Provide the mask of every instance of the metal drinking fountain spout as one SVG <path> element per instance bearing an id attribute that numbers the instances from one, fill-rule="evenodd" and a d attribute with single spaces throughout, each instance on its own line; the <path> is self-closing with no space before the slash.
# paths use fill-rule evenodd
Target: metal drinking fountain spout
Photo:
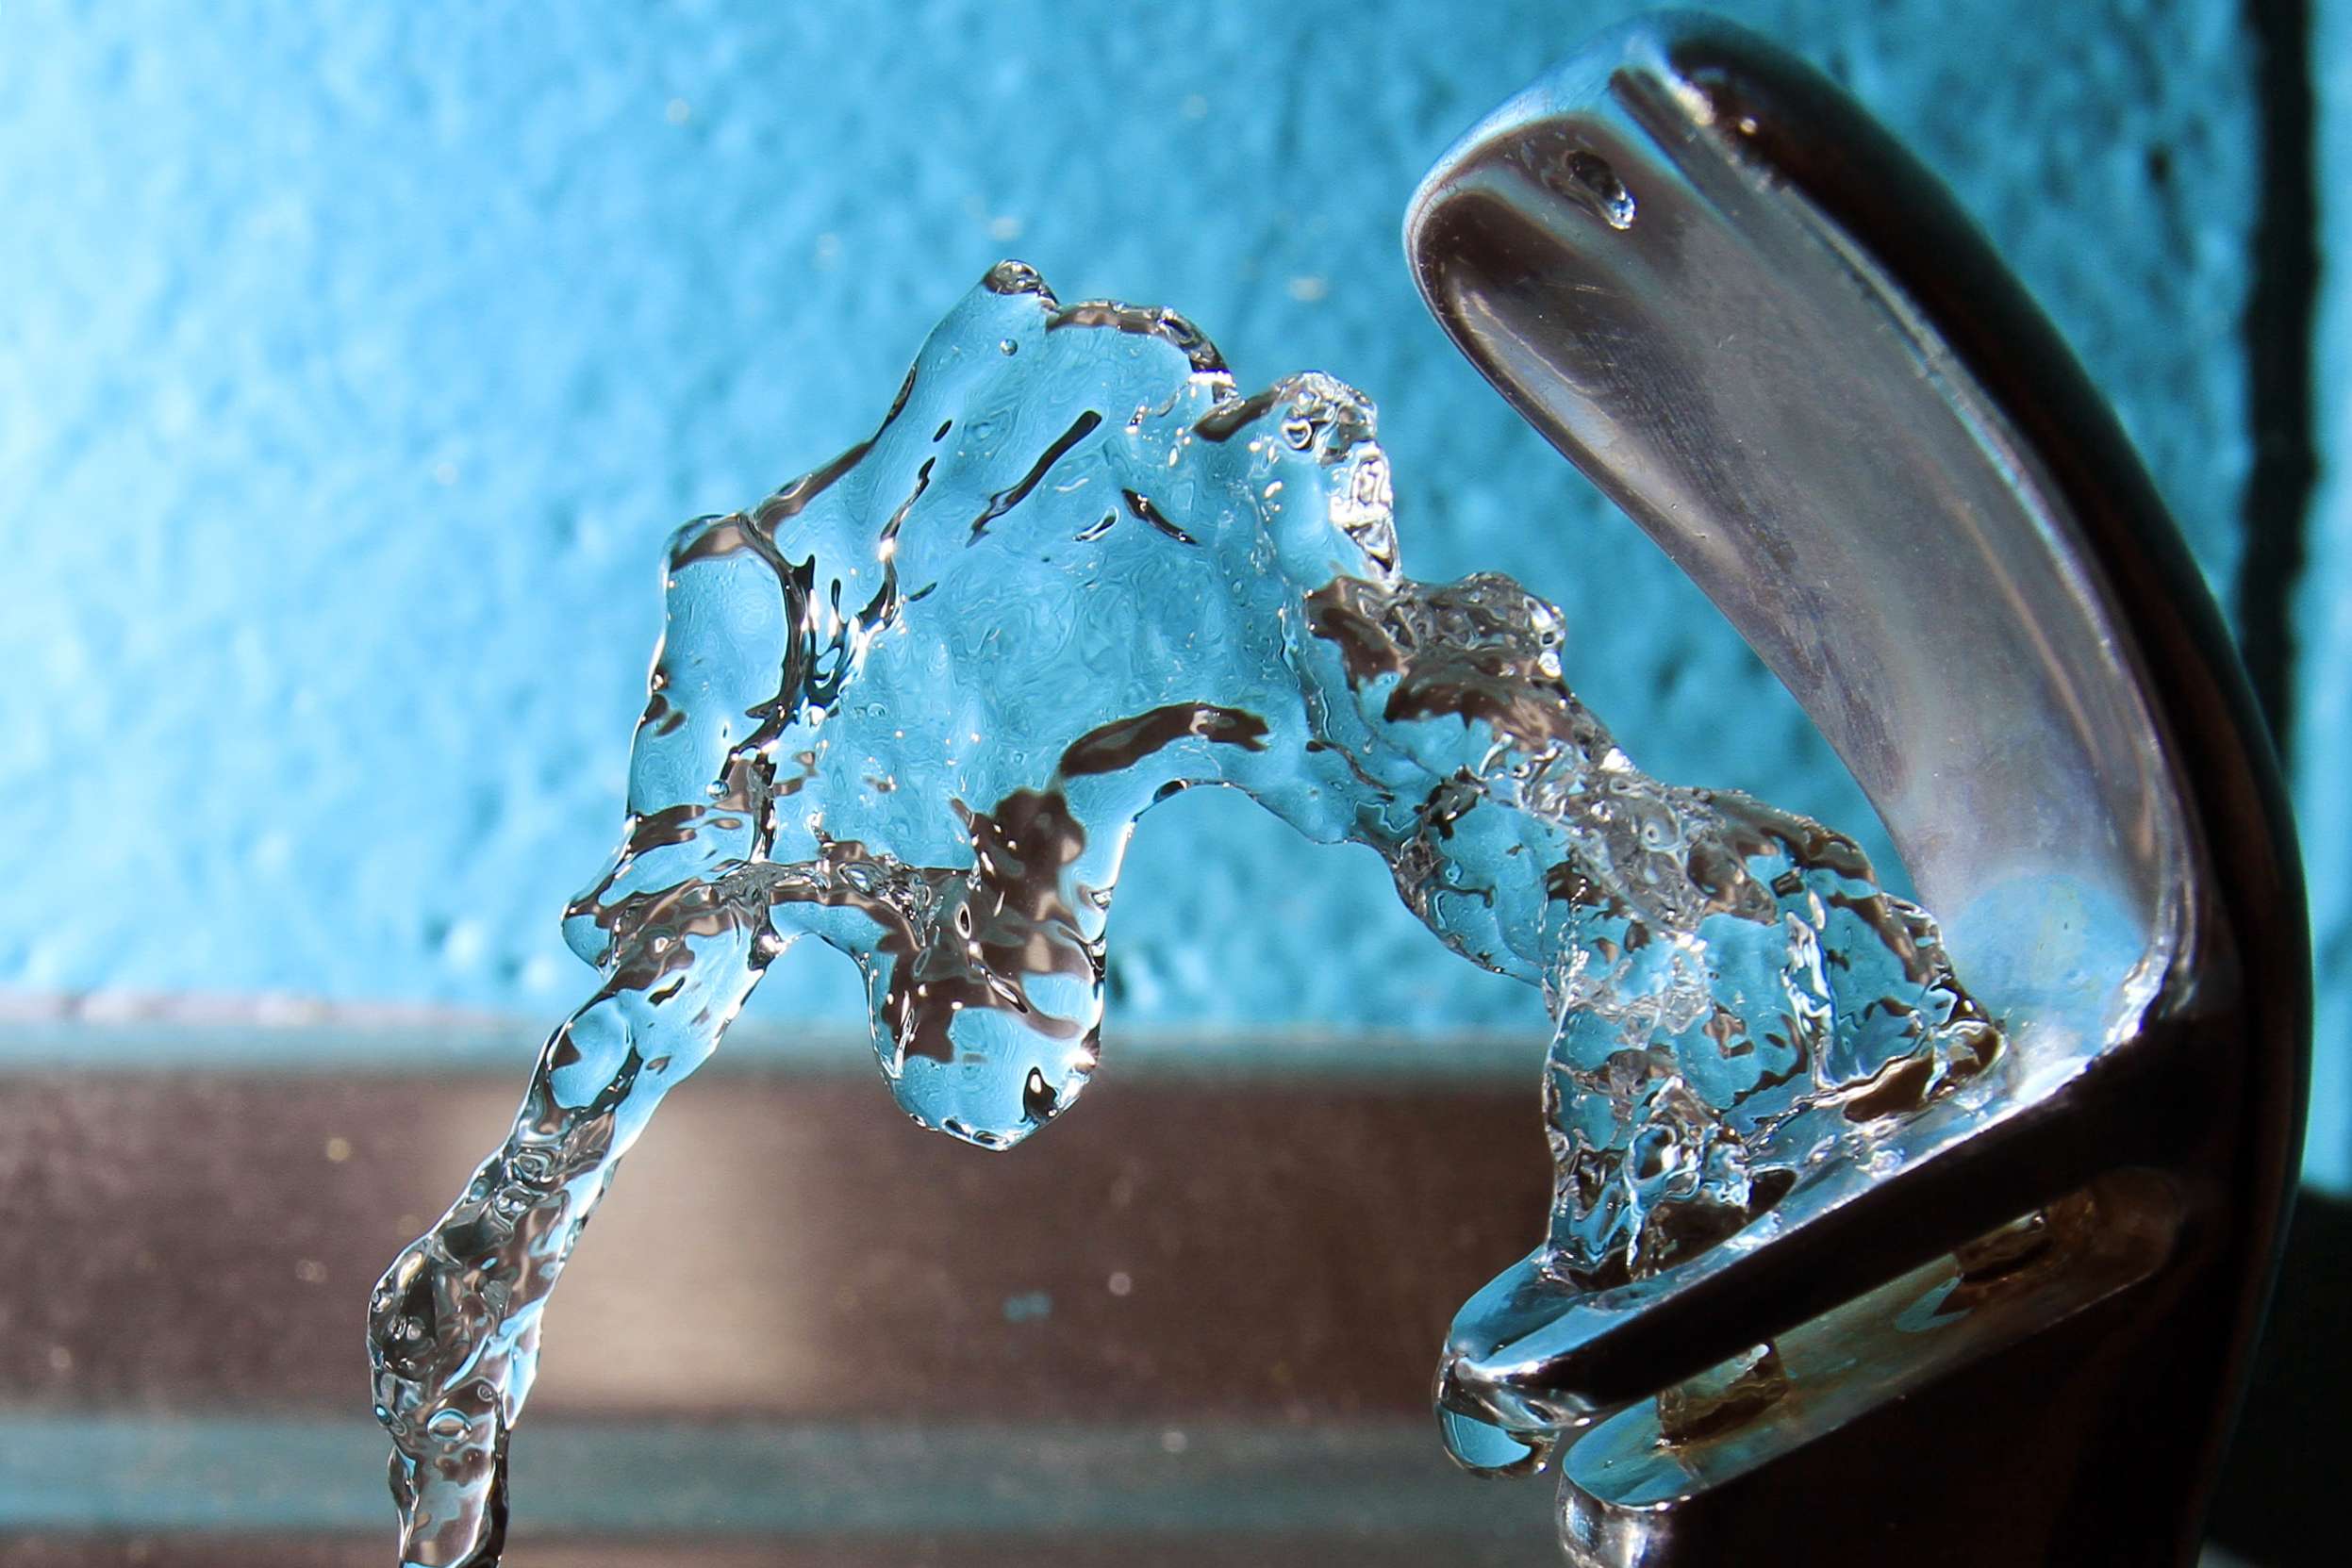
<path id="1" fill-rule="evenodd" d="M 1405 226 L 1411 264 L 1430 309 L 1495 387 L 1667 551 L 1789 686 L 1868 792 L 1943 931 L 1956 971 L 2000 1022 L 2009 1046 L 1996 1068 L 1857 1158 L 1820 1163 L 1748 1229 L 1649 1278 L 1595 1290 L 1546 1272 L 1540 1252 L 1481 1294 L 1457 1321 L 1438 1392 L 1460 1449 L 1499 1470 L 1561 1465 L 1564 1538 L 1579 1561 L 1625 1567 L 1701 1562 L 2188 1562 L 2260 1321 L 2297 1160 L 2308 1039 L 2309 952 L 2297 859 L 2268 742 L 2218 617 L 2137 457 L 2056 335 L 1938 183 L 1824 77 L 1752 36 L 1709 19 L 1666 15 L 1611 32 L 1476 126 L 1429 173 Z"/>

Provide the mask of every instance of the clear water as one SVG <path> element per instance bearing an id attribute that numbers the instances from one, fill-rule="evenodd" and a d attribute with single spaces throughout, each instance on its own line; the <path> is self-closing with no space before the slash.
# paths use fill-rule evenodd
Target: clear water
<path id="1" fill-rule="evenodd" d="M 547 1044 L 512 1131 L 439 1223 L 392 1264 L 370 1306 L 375 1405 L 395 1444 L 391 1474 L 408 1564 L 489 1564 L 501 1549 L 505 1444 L 529 1391 L 547 1296 L 612 1174 L 666 1092 L 707 1058 L 770 963 L 804 933 L 851 955 L 866 976 L 882 1075 L 914 1119 L 986 1148 L 1010 1147 L 1075 1103 L 1099 1061 L 1106 927 L 1123 852 L 1143 812 L 1188 786 L 1236 787 L 1315 841 L 1368 844 L 1390 863 L 1402 902 L 1457 953 L 1541 988 L 1559 1022 L 1542 1088 L 1557 1170 L 1547 1264 L 1594 1287 L 1656 1271 L 1731 1232 L 1772 1203 L 1812 1150 L 1925 1104 L 1985 1065 L 1998 1037 L 1951 976 L 1929 917 L 1881 890 L 1850 839 L 1740 796 L 1664 784 L 1642 774 L 1566 685 L 1558 613 L 1498 575 L 1428 586 L 1401 576 L 1372 404 L 1329 376 L 1302 374 L 1244 398 L 1201 334 L 1170 312 L 1099 303 L 1062 306 L 1030 270 L 1004 263 L 934 332 L 876 436 L 745 513 L 693 522 L 670 542 L 666 634 L 632 755 L 626 838 L 607 872 L 567 912 L 566 936 L 603 982 Z"/>

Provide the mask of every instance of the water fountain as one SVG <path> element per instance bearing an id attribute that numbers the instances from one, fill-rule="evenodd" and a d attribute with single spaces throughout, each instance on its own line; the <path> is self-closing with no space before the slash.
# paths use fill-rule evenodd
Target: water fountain
<path id="1" fill-rule="evenodd" d="M 548 1042 L 509 1138 L 376 1289 L 369 1327 L 408 1563 L 496 1561 L 507 1444 L 529 1390 L 548 1294 L 618 1163 L 790 941 L 813 933 L 861 966 L 884 1078 L 914 1119 L 985 1148 L 1009 1148 L 1072 1107 L 1098 1066 L 1109 907 L 1129 834 L 1151 804 L 1201 784 L 1236 787 L 1311 839 L 1379 851 L 1409 910 L 1464 958 L 1541 987 L 1558 1025 L 1540 1087 L 1556 1172 L 1544 1243 L 1465 1309 L 1440 1369 L 1442 1428 L 1463 1463 L 1502 1473 L 1563 1464 L 1565 1540 L 1583 1561 L 1664 1562 L 1731 1539 L 1755 1561 L 1776 1510 L 1800 1519 L 1860 1444 L 1912 1457 L 1958 1381 L 2014 1393 L 2084 1334 L 2127 1343 L 2145 1365 L 2072 1390 L 2071 1467 L 2021 1443 L 2009 1466 L 2046 1541 L 2179 1541 L 2215 1438 L 2159 1454 L 2117 1435 L 2147 1405 L 2226 1414 L 2235 1362 L 2191 1366 L 2177 1346 L 2244 1344 L 2293 1149 L 2298 991 L 2276 796 L 2227 655 L 2137 469 L 2037 319 L 1923 175 L 1803 69 L 1711 24 L 1666 21 L 1614 35 L 1470 134 L 1424 188 L 1407 238 L 1433 309 L 1502 391 L 1653 530 L 1790 683 L 1871 792 L 1946 929 L 1880 887 L 1848 838 L 1753 801 L 1648 779 L 1571 692 L 1560 618 L 1503 577 L 1426 586 L 1403 576 L 1371 404 L 1315 373 L 1243 396 L 1201 332 L 1165 309 L 1059 302 L 1028 268 L 1000 265 L 933 336 L 875 437 L 745 512 L 689 524 L 671 543 L 666 637 L 632 759 L 626 840 L 565 929 L 602 983 Z M 1973 1551 L 1968 1482 L 1949 1478 L 1833 1529 Z M 2170 1477 L 2178 1503 L 2116 1523 L 2124 1475 Z M 1773 1537 L 1795 1560 L 1824 1549 L 1820 1522 Z M 2225 1235 L 2198 1219 L 2219 1203 L 2251 1218 Z"/>

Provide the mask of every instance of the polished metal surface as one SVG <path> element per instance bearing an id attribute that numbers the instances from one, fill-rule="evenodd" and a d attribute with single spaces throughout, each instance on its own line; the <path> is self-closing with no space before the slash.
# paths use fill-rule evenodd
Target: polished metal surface
<path id="1" fill-rule="evenodd" d="M 1944 931 L 1961 977 L 2000 1018 L 2012 1047 L 1996 1071 L 1847 1159 L 1805 1172 L 1775 1210 L 1712 1251 L 1615 1290 L 1585 1293 L 1531 1262 L 1467 1307 L 1451 1333 L 1444 1401 L 1466 1417 L 1601 1444 L 1566 1451 L 1563 1539 L 1585 1564 L 1799 1563 L 1891 1553 L 1913 1562 L 2187 1560 L 2271 1276 L 2300 1130 L 2310 982 L 2299 873 L 2270 751 L 2216 614 L 2135 456 L 2052 331 L 1937 184 L 1823 77 L 1759 40 L 1710 19 L 1668 15 L 1612 32 L 1476 126 L 1430 173 L 1407 218 L 1407 252 L 1432 312 L 1491 382 L 1689 572 L 1796 694 L 1867 789 Z M 1702 1369 L 1783 1335 L 1814 1350 L 1669 1443 L 1673 1463 L 1644 1461 L 1668 1403 L 1689 1408 Z M 2038 1236 L 2027 1263 L 1996 1229 L 2069 1212 L 2096 1219 Z"/>
<path id="2" fill-rule="evenodd" d="M 1621 29 L 1498 110 L 1449 153 L 1417 192 L 1406 226 L 1416 276 L 1433 313 L 1515 406 L 1566 453 L 1692 576 L 1795 693 L 1871 796 L 1964 974 L 1996 966 L 2059 991 L 2040 931 L 2018 931 L 2017 907 L 2062 889 L 2102 926 L 2098 958 L 2164 966 L 2179 935 L 2190 849 L 2166 741 L 2143 695 L 2145 671 L 2052 463 L 1891 270 L 1776 157 L 1787 146 L 1827 162 L 1847 156 L 1844 126 L 1773 91 L 1779 64 L 1731 29 L 1689 20 Z M 2086 1032 L 2129 1019 L 2135 997 L 2062 996 Z M 1917 193 L 1893 185 L 1866 192 L 1894 220 Z"/>
<path id="3" fill-rule="evenodd" d="M 841 1041 L 841 1065 L 716 1066 L 678 1094 L 598 1218 L 556 1321 L 516 1469 L 518 1560 L 843 1563 L 1458 1563 L 1531 1568 L 1556 1559 L 1542 1496 L 1499 1494 L 1448 1464 L 1429 1427 L 1425 1370 L 1448 1312 L 1541 1206 L 1547 1161 L 1523 1081 L 1406 1069 L 1383 1078 L 1279 1069 L 1284 1041 L 1262 1044 L 1256 1067 L 1135 1066 L 1102 1085 L 1092 1114 L 1012 1158 L 984 1158 L 909 1125 L 863 1071 L 863 1042 Z M 354 1351 L 372 1269 L 445 1185 L 446 1171 L 512 1111 L 508 1071 L 372 1076 L 137 1070 L 17 1075 L 0 1120 L 0 1563 L 384 1561 L 390 1530 L 380 1443 Z M 92 1037 L 75 1055 L 119 1055 Z"/>

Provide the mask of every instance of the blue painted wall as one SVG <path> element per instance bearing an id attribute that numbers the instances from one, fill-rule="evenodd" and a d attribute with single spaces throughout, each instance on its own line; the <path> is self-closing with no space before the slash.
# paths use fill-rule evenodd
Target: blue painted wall
<path id="1" fill-rule="evenodd" d="M 1001 255 L 1035 262 L 1061 290 L 1172 303 L 1215 335 L 1245 381 L 1326 368 L 1380 398 L 1416 574 L 1504 569 L 1563 603 L 1573 630 L 1571 676 L 1654 772 L 1740 786 L 1873 834 L 1865 805 L 1788 701 L 1688 586 L 1474 379 L 1413 301 L 1395 237 L 1406 193 L 1454 134 L 1590 31 L 1633 8 L 1619 4 L 1051 6 L 1006 0 L 807 6 L 86 6 L 7 0 L 0 29 L 0 789 L 15 826 L 0 844 L 0 982 L 18 1012 L 67 997 L 296 997 L 560 1015 L 587 982 L 556 938 L 555 915 L 616 837 L 625 749 L 656 626 L 657 545 L 680 520 L 745 503 L 865 433 L 933 319 Z M 1755 0 L 1720 7 L 1825 63 L 1954 183 L 2118 404 L 2225 597 L 2239 561 L 2249 421 L 2242 323 L 2259 171 L 2251 53 L 2235 1 Z M 1532 1023 L 1532 999 L 1445 956 L 1400 909 L 1369 855 L 1311 852 L 1235 800 L 1177 801 L 1146 825 L 1119 912 L 1115 1026 Z M 770 1016 L 853 1017 L 846 966 L 807 952 L 771 976 L 759 1004 Z M 2344 699 L 2332 675 L 2308 706 L 2340 749 Z M 2352 548 L 2337 545 L 2310 606 L 2325 621 Z"/>

